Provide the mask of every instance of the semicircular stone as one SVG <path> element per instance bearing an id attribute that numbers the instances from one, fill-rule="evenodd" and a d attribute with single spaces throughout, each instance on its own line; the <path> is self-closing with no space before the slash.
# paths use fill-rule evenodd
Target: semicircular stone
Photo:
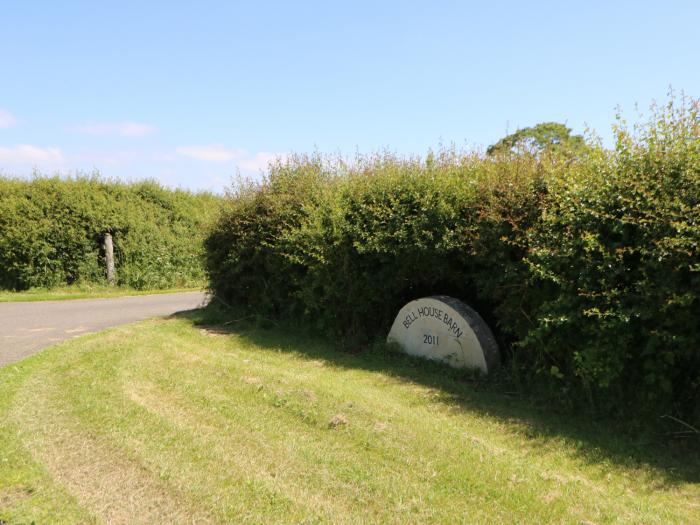
<path id="1" fill-rule="evenodd" d="M 487 374 L 500 364 L 500 352 L 492 331 L 478 313 L 460 300 L 446 296 L 432 296 L 411 301 L 400 310 L 386 340 L 397 343 L 408 354 L 445 362 L 456 368 L 476 368 Z"/>

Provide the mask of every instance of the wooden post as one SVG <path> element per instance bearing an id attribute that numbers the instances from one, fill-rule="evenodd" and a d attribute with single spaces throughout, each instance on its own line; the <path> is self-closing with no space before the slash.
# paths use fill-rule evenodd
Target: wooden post
<path id="1" fill-rule="evenodd" d="M 106 274 L 109 285 L 114 285 L 116 281 L 113 247 L 113 242 L 112 237 L 110 233 L 105 233 L 103 239 L 103 243 L 105 255 L 106 269 Z"/>

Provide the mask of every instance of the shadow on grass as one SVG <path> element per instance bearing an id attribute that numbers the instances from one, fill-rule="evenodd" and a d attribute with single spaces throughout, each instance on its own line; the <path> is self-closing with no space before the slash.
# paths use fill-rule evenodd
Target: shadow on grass
<path id="1" fill-rule="evenodd" d="M 335 367 L 379 372 L 414 383 L 441 390 L 443 394 L 441 401 L 471 412 L 514 424 L 514 429 L 533 442 L 545 445 L 552 439 L 565 439 L 569 448 L 586 462 L 599 464 L 607 461 L 630 468 L 649 467 L 659 474 L 665 485 L 689 482 L 700 483 L 700 439 L 696 436 L 681 440 L 672 440 L 659 433 L 632 434 L 623 422 L 596 419 L 591 416 L 557 412 L 530 399 L 519 397 L 501 384 L 495 384 L 443 365 L 395 353 L 368 349 L 354 353 L 341 351 L 331 342 L 297 329 L 274 327 L 259 328 L 244 322 L 230 322 L 219 309 L 209 308 L 179 313 L 173 317 L 188 320 L 194 325 L 217 333 L 235 335 L 255 345 L 293 353 L 324 362 Z"/>

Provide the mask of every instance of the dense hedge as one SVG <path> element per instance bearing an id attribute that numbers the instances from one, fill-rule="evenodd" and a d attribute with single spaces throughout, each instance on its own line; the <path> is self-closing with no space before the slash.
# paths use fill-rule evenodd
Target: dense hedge
<path id="1" fill-rule="evenodd" d="M 109 181 L 94 176 L 64 179 L 41 177 L 25 180 L 0 177 L 0 288 L 21 290 L 31 287 L 49 287 L 77 283 L 100 283 L 105 281 L 104 255 L 100 244 L 105 231 L 113 234 L 118 284 L 139 288 L 162 288 L 203 283 L 202 244 L 207 225 L 215 218 L 221 198 L 208 194 L 195 194 L 179 190 L 170 190 L 150 181 L 129 184 Z"/>
<path id="2" fill-rule="evenodd" d="M 399 308 L 410 299 L 429 294 L 443 293 L 466 299 L 500 327 L 504 342 L 527 332 L 528 314 L 541 291 L 528 282 L 530 271 L 525 261 L 524 233 L 538 219 L 546 193 L 544 166 L 535 159 L 525 157 L 485 161 L 476 156 L 461 157 L 451 152 L 444 152 L 425 161 L 396 159 L 390 156 L 361 159 L 353 169 L 318 158 L 300 157 L 272 167 L 269 178 L 261 185 L 243 187 L 228 201 L 219 223 L 205 243 L 210 286 L 217 296 L 230 304 L 245 307 L 249 312 L 271 318 L 299 319 L 352 342 L 366 341 L 386 331 Z"/>
<path id="3" fill-rule="evenodd" d="M 547 385 L 557 398 L 573 406 L 585 406 L 615 414 L 659 414 L 663 411 L 698 420 L 700 395 L 700 129 L 697 103 L 684 101 L 680 109 L 671 105 L 656 111 L 650 122 L 632 129 L 617 127 L 617 146 L 610 152 L 593 144 L 575 156 L 500 155 L 494 158 L 443 151 L 422 161 L 383 156 L 361 159 L 351 166 L 318 157 L 298 157 L 274 166 L 263 183 L 238 188 L 228 201 L 221 219 L 205 243 L 210 287 L 219 298 L 259 316 L 311 323 L 326 333 L 342 335 L 345 341 L 361 341 L 385 334 L 399 308 L 409 299 L 432 294 L 450 294 L 475 305 L 494 327 L 512 366 L 530 384 Z"/>

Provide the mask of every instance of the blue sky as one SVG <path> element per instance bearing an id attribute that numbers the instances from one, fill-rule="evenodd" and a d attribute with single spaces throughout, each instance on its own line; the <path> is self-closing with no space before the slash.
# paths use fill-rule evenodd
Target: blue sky
<path id="1" fill-rule="evenodd" d="M 422 154 L 441 143 L 484 148 L 515 129 L 544 121 L 564 121 L 579 134 L 587 124 L 608 141 L 617 105 L 634 117 L 636 102 L 645 109 L 652 100 L 664 101 L 670 86 L 693 97 L 700 97 L 700 1 L 575 2 L 302 2 L 92 2 L 3 1 L 0 18 L 0 173 L 27 176 L 35 167 L 46 174 L 99 170 L 103 175 L 125 179 L 156 178 L 168 186 L 221 190 L 238 170 L 245 176 L 257 176 L 272 156 L 313 151 L 351 155 L 387 148 L 400 154 Z"/>

